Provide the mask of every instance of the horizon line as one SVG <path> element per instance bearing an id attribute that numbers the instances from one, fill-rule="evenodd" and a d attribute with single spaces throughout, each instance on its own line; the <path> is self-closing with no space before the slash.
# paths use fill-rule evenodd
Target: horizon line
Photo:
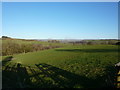
<path id="1" fill-rule="evenodd" d="M 119 38 L 83 38 L 85 39 L 81 38 L 18 38 L 7 36 L 8 38 L 15 39 L 21 39 L 34 40 L 107 40 L 105 39 L 110 40 L 120 40 Z M 1 36 L 0 36 L 1 39 L 3 37 Z"/>

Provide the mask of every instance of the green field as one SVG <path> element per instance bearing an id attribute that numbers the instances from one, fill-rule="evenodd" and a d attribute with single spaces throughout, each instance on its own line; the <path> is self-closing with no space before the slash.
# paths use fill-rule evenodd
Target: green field
<path id="1" fill-rule="evenodd" d="M 15 54 L 11 56 L 3 56 L 3 88 L 7 87 L 11 87 L 26 88 L 26 87 L 33 88 L 37 87 L 38 88 L 50 88 L 54 87 L 63 88 L 67 87 L 68 88 L 70 87 L 75 88 L 84 88 L 109 87 L 113 87 L 114 80 L 113 82 L 115 70 L 114 65 L 119 62 L 118 57 L 118 46 L 116 45 L 79 45 L 65 44 L 64 47 L 60 48 L 50 49 L 41 51 L 24 53 L 20 54 Z"/>

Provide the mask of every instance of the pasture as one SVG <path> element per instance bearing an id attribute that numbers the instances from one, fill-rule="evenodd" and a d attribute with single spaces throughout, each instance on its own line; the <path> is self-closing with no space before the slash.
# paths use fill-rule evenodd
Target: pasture
<path id="1" fill-rule="evenodd" d="M 118 55 L 119 50 L 117 45 L 80 45 L 64 44 L 60 44 L 64 46 L 59 48 L 54 48 L 46 50 L 17 54 L 5 56 L 4 55 L 2 60 L 3 62 L 3 88 L 7 87 L 10 88 L 36 88 L 55 88 L 53 87 L 62 88 L 91 88 L 110 87 L 114 87 L 114 82 L 116 69 L 114 67 L 115 64 L 119 62 Z"/>

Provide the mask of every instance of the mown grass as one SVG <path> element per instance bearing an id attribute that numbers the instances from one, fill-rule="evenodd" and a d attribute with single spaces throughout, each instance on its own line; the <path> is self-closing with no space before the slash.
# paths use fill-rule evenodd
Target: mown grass
<path id="1" fill-rule="evenodd" d="M 23 76 L 23 77 L 19 76 L 20 77 L 23 79 L 24 78 L 27 80 L 29 80 L 24 83 L 28 84 L 28 87 L 53 87 L 70 87 L 77 88 L 104 87 L 113 87 L 113 82 L 115 70 L 114 65 L 120 61 L 118 58 L 118 46 L 114 45 L 73 45 L 69 44 L 61 48 L 56 49 L 52 49 L 34 52 L 30 52 L 25 54 L 19 54 L 13 55 L 11 61 L 10 61 L 4 66 L 3 67 L 4 75 L 11 72 L 12 74 L 9 76 L 11 77 L 15 75 L 18 75 L 14 72 L 19 72 L 18 68 L 23 68 L 27 70 L 23 73 L 27 73 L 28 74 L 24 77 L 24 76 L 25 75 L 21 73 Z M 6 60 L 7 57 L 3 57 L 4 60 L 2 61 Z M 30 79 L 30 76 L 33 75 L 32 79 Z M 18 64 L 22 65 L 18 67 L 17 64 Z M 12 71 L 12 66 L 15 69 L 13 70 Z M 21 81 L 17 80 L 19 81 L 17 82 L 23 82 Z M 5 79 L 4 83 L 6 81 Z M 15 82 L 14 80 L 13 84 Z"/>

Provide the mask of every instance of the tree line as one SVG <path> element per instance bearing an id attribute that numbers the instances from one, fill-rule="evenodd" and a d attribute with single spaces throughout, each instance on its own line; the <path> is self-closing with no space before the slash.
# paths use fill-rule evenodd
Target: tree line
<path id="1" fill-rule="evenodd" d="M 40 44 L 35 43 L 33 44 L 24 44 L 26 43 L 22 44 L 24 43 L 20 44 L 19 44 L 15 42 L 5 42 L 7 43 L 2 43 L 2 53 L 0 55 L 4 56 L 9 55 L 17 54 L 20 53 L 24 53 L 37 51 L 49 49 L 56 48 L 60 47 L 61 46 L 49 45 L 45 45 L 47 46 Z"/>
<path id="2" fill-rule="evenodd" d="M 95 40 L 91 41 L 93 40 L 85 41 L 87 40 L 84 40 L 80 41 L 70 42 L 68 43 L 72 43 L 74 45 L 78 44 L 85 45 L 120 45 L 120 42 L 116 40 L 106 40 L 108 41 L 103 40 L 99 41 L 100 40 Z"/>

